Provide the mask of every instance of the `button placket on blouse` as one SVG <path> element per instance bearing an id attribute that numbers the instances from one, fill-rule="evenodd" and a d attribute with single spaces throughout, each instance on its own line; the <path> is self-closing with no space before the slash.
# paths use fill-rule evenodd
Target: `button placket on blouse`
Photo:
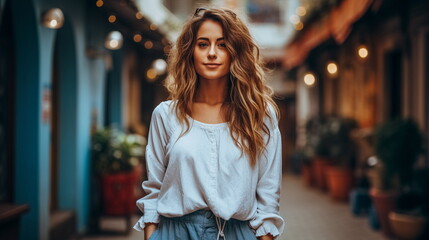
<path id="1" fill-rule="evenodd" d="M 216 167 L 215 146 L 216 144 L 213 129 L 209 128 L 205 130 L 208 132 L 208 133 L 210 145 L 210 151 L 209 156 L 210 154 L 209 160 L 210 164 L 209 165 L 209 170 L 211 177 L 211 185 L 212 187 L 209 192 L 211 193 L 212 197 L 210 197 L 212 201 L 215 201 L 216 197 L 217 180 Z"/>
<path id="2" fill-rule="evenodd" d="M 214 186 L 213 191 L 216 197 L 218 196 L 217 191 L 218 175 L 218 171 L 219 167 L 218 165 L 217 150 L 217 146 L 216 135 L 218 134 L 217 129 L 211 129 L 211 147 L 212 157 L 211 155 L 212 163 L 212 167 L 214 171 Z M 211 209 L 216 213 L 218 213 L 217 209 L 213 208 L 215 209 Z M 217 198 L 213 198 L 215 199 L 216 202 L 217 200 Z"/>

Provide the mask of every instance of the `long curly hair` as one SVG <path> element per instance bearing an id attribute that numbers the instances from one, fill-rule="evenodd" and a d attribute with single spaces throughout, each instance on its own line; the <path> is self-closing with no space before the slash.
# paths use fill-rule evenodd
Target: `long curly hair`
<path id="1" fill-rule="evenodd" d="M 228 88 L 228 93 L 224 101 L 225 115 L 234 142 L 249 158 L 251 165 L 255 164 L 264 150 L 267 143 L 264 139 L 264 135 L 271 136 L 266 120 L 267 118 L 274 121 L 270 108 L 274 109 L 277 119 L 279 114 L 278 108 L 272 98 L 273 90 L 266 84 L 265 73 L 265 68 L 261 59 L 258 47 L 252 38 L 247 27 L 233 11 L 227 9 L 211 8 L 198 12 L 184 24 L 183 29 L 169 55 L 169 70 L 170 76 L 166 79 L 165 86 L 169 92 L 179 121 L 187 126 L 182 135 L 191 129 L 188 116 L 192 116 L 191 111 L 191 106 L 196 96 L 198 89 L 198 76 L 194 67 L 193 55 L 198 29 L 205 20 L 214 20 L 222 25 L 226 46 L 231 58 Z"/>

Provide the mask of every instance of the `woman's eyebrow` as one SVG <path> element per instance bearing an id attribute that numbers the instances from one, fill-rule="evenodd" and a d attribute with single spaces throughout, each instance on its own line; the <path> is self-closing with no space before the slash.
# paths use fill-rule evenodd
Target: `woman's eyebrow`
<path id="1" fill-rule="evenodd" d="M 201 38 L 197 38 L 197 40 L 204 40 L 209 41 L 209 38 L 203 37 L 199 37 Z M 219 38 L 215 41 L 220 41 L 224 40 L 224 37 L 220 37 L 222 38 Z"/>

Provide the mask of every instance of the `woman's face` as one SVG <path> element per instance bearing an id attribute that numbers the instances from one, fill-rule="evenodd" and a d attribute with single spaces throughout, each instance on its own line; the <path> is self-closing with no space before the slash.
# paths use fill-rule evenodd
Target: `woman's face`
<path id="1" fill-rule="evenodd" d="M 193 56 L 195 69 L 201 80 L 202 79 L 213 80 L 226 78 L 230 70 L 231 57 L 226 47 L 221 23 L 211 20 L 206 20 L 201 25 L 197 33 L 197 40 L 194 49 Z"/>

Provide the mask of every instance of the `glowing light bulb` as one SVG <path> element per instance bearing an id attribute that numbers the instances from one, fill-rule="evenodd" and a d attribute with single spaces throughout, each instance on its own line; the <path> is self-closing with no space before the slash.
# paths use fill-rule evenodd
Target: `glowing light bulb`
<path id="1" fill-rule="evenodd" d="M 141 19 L 143 18 L 143 14 L 141 12 L 137 12 L 135 16 L 136 16 L 136 18 L 140 20 Z"/>
<path id="2" fill-rule="evenodd" d="M 152 24 L 154 23 L 150 24 L 150 30 L 154 31 L 157 30 L 158 27 L 154 24 Z"/>
<path id="3" fill-rule="evenodd" d="M 296 14 L 299 16 L 305 16 L 307 12 L 306 13 L 306 8 L 302 6 L 298 7 L 296 10 Z"/>
<path id="4" fill-rule="evenodd" d="M 301 22 L 299 22 L 294 26 L 297 31 L 299 31 L 303 29 L 304 28 L 304 24 Z"/>
<path id="5" fill-rule="evenodd" d="M 314 75 L 315 74 L 309 73 L 307 73 L 304 77 L 304 83 L 309 86 L 311 86 L 315 84 L 316 79 Z"/>
<path id="6" fill-rule="evenodd" d="M 50 25 L 53 29 L 54 28 L 56 27 L 58 23 L 57 20 L 54 19 L 50 21 Z"/>
<path id="7" fill-rule="evenodd" d="M 300 22 L 300 17 L 294 14 L 295 15 L 291 15 L 289 18 L 289 20 L 291 23 L 296 25 L 297 24 Z"/>
<path id="8" fill-rule="evenodd" d="M 144 47 L 147 49 L 151 49 L 153 46 L 153 42 L 149 40 L 150 41 L 146 41 L 144 44 Z"/>
<path id="9" fill-rule="evenodd" d="M 161 75 L 165 73 L 167 68 L 167 64 L 165 60 L 163 59 L 158 59 L 154 61 L 152 65 L 152 68 L 155 69 L 158 75 Z"/>
<path id="10" fill-rule="evenodd" d="M 58 29 L 62 27 L 64 23 L 64 15 L 60 8 L 53 8 L 48 10 L 42 14 L 42 25 L 45 27 L 52 29 Z"/>
<path id="11" fill-rule="evenodd" d="M 378 161 L 378 158 L 376 156 L 372 156 L 368 158 L 368 164 L 369 166 L 373 166 L 377 165 Z"/>
<path id="12" fill-rule="evenodd" d="M 137 42 L 141 42 L 142 41 L 142 37 L 141 34 L 135 34 L 133 38 L 134 41 Z"/>
<path id="13" fill-rule="evenodd" d="M 110 15 L 108 19 L 108 20 L 110 23 L 114 23 L 116 20 L 116 16 L 114 15 Z"/>
<path id="14" fill-rule="evenodd" d="M 105 47 L 108 49 L 112 50 L 116 50 L 121 48 L 123 44 L 123 38 L 122 34 L 118 31 L 111 31 L 107 36 L 105 42 Z"/>
<path id="15" fill-rule="evenodd" d="M 98 0 L 96 3 L 97 8 L 98 7 L 102 7 L 104 4 L 105 3 L 101 0 Z"/>
<path id="16" fill-rule="evenodd" d="M 111 40 L 109 44 L 112 49 L 113 47 L 113 49 L 118 47 L 119 44 L 117 40 Z"/>
<path id="17" fill-rule="evenodd" d="M 155 69 L 151 68 L 147 71 L 146 75 L 149 81 L 153 81 L 157 76 L 157 73 Z"/>
<path id="18" fill-rule="evenodd" d="M 368 48 L 367 50 L 366 46 L 360 46 L 358 49 L 358 53 L 359 57 L 363 58 L 363 59 L 367 57 L 369 55 Z"/>
<path id="19" fill-rule="evenodd" d="M 331 75 L 332 73 L 332 75 L 337 73 L 338 69 L 337 65 L 335 64 L 337 63 L 331 62 L 330 63 L 329 62 L 327 66 L 327 70 Z"/>

